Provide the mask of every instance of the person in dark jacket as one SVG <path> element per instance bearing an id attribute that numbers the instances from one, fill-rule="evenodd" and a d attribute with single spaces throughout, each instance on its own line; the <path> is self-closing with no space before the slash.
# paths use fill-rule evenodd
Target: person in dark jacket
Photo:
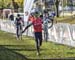
<path id="1" fill-rule="evenodd" d="M 19 39 L 20 34 L 19 33 L 19 29 L 22 31 L 23 30 L 22 27 L 24 25 L 24 21 L 20 15 L 21 14 L 17 14 L 17 16 L 15 22 L 16 28 L 17 40 Z"/>
<path id="2" fill-rule="evenodd" d="M 13 21 L 14 21 L 14 15 L 12 13 L 9 17 L 10 20 Z"/>

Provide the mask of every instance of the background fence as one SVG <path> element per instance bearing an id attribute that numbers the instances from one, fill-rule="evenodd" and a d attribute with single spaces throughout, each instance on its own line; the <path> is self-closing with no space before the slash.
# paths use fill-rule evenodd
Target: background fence
<path id="1" fill-rule="evenodd" d="M 48 37 L 48 41 L 51 41 L 56 43 L 63 44 L 75 47 L 75 36 L 74 38 L 75 34 L 75 24 L 71 24 L 73 25 L 66 23 L 56 23 L 58 24 L 54 24 L 52 28 L 48 29 L 48 35 L 49 33 Z M 12 33 L 15 33 L 16 35 L 16 29 L 15 25 L 13 21 L 5 20 L 0 20 L 0 30 Z M 33 26 L 32 26 L 29 28 L 28 29 L 24 34 L 25 35 L 32 36 L 33 38 L 34 35 L 33 30 Z M 25 23 L 26 25 L 26 22 Z"/>

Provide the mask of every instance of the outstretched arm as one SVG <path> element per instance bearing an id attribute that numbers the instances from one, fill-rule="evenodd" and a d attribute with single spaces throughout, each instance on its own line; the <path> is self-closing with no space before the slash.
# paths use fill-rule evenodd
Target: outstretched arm
<path id="1" fill-rule="evenodd" d="M 24 30 L 22 32 L 23 34 L 26 30 L 27 29 L 33 24 L 31 22 L 30 24 L 26 26 Z"/>

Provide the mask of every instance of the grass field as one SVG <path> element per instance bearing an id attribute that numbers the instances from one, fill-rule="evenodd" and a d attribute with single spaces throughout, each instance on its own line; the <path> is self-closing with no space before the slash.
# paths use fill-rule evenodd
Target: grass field
<path id="1" fill-rule="evenodd" d="M 50 59 L 57 58 L 65 58 L 74 59 L 75 57 L 75 48 L 73 47 L 71 47 L 63 45 L 58 44 L 51 42 L 47 42 L 43 41 L 43 45 L 41 47 L 41 53 L 40 51 L 41 55 L 39 56 L 37 56 L 36 53 L 35 43 L 34 38 L 26 36 L 23 36 L 23 40 L 16 40 L 16 37 L 15 36 L 17 35 L 9 33 L 2 31 L 0 31 L 0 60 L 22 60 L 33 59 L 31 60 L 36 59 L 48 59 L 52 58 Z M 75 17 L 73 18 L 69 17 L 71 18 L 67 17 L 62 18 L 64 17 L 59 17 L 61 18 L 57 18 L 57 22 L 60 23 L 58 22 L 68 23 L 75 24 Z"/>
<path id="2" fill-rule="evenodd" d="M 75 16 L 68 16 L 64 17 L 54 18 L 56 19 L 58 23 L 66 23 L 75 24 Z"/>
<path id="3" fill-rule="evenodd" d="M 23 36 L 23 40 L 16 40 L 16 38 L 14 34 L 7 33 L 2 31 L 0 31 L 0 60 L 20 60 L 35 59 L 43 59 L 58 58 L 74 58 L 75 56 L 75 48 L 63 45 L 57 44 L 51 42 L 47 42 L 43 41 L 43 45 L 41 47 L 41 53 L 40 51 L 41 55 L 39 56 L 37 56 L 36 53 L 35 42 L 33 38 L 31 37 Z"/>

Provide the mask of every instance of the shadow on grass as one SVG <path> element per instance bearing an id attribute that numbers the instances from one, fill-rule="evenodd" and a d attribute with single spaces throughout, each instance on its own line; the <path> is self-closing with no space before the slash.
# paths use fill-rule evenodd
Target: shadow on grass
<path id="1" fill-rule="evenodd" d="M 13 51 L 14 50 L 11 50 L 0 45 L 0 60 L 29 60 L 29 59 L 21 54 L 18 53 Z M 72 58 L 51 58 L 39 59 L 41 58 L 35 59 L 30 59 L 33 60 L 65 60 L 72 59 L 70 60 L 75 59 L 74 57 Z"/>
<path id="2" fill-rule="evenodd" d="M 36 51 L 36 48 L 32 46 L 34 45 L 0 45 L 1 46 L 2 46 L 10 50 L 17 51 Z M 47 49 L 40 49 L 40 51 L 45 50 Z M 0 48 L 0 50 L 5 50 L 1 48 Z"/>
<path id="3" fill-rule="evenodd" d="M 14 51 L 9 49 L 2 46 L 0 46 L 0 60 L 26 60 L 28 59 L 24 56 L 16 52 L 14 52 Z"/>
<path id="4" fill-rule="evenodd" d="M 33 45 L 0 45 L 0 60 L 26 60 L 30 58 L 28 58 L 25 56 L 24 56 L 21 54 L 17 52 L 14 51 L 35 51 L 37 50 L 33 47 L 31 46 Z M 43 50 L 47 50 L 45 49 L 39 49 L 42 51 Z M 33 60 L 33 59 L 32 58 L 32 60 Z"/>

